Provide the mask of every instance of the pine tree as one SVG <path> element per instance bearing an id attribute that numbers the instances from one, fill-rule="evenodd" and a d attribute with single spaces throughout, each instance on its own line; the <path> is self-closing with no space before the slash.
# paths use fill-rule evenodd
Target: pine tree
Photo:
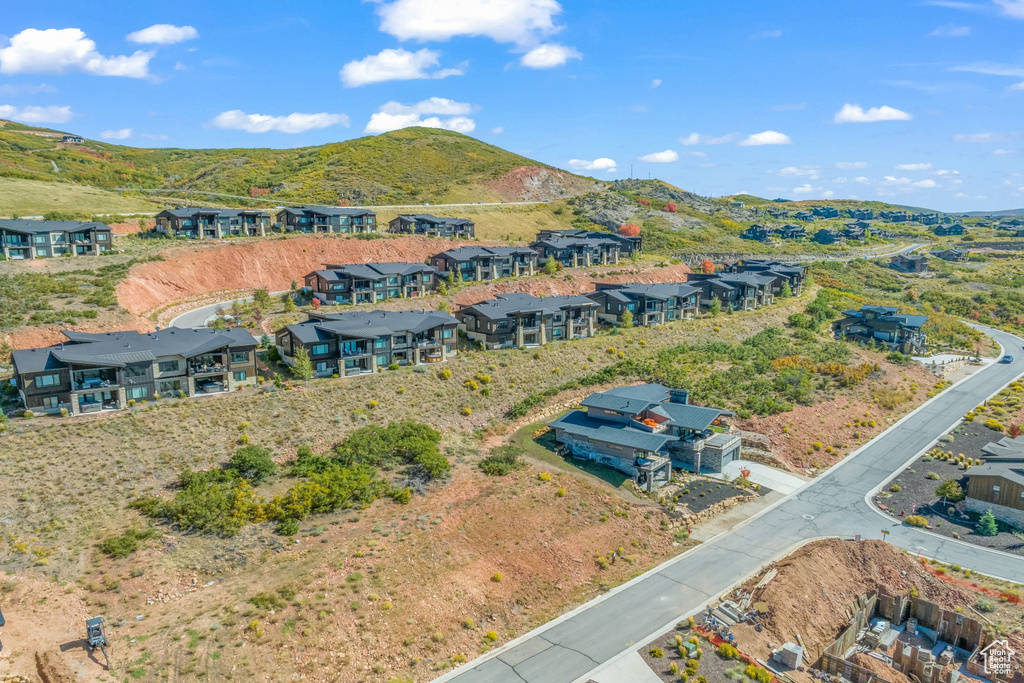
<path id="1" fill-rule="evenodd" d="M 284 312 L 291 312 L 295 310 L 296 306 L 293 298 L 291 292 L 287 292 L 282 295 L 282 301 L 284 308 Z"/>
<path id="2" fill-rule="evenodd" d="M 981 517 L 976 528 L 977 533 L 982 536 L 995 536 L 998 532 L 998 527 L 994 516 L 991 510 L 987 510 Z"/>
<path id="3" fill-rule="evenodd" d="M 709 313 L 712 317 L 716 317 L 720 313 L 722 309 L 721 300 L 717 298 L 713 298 L 708 308 Z"/>
<path id="4" fill-rule="evenodd" d="M 270 296 L 266 289 L 258 289 L 254 291 L 253 298 L 255 306 L 262 310 L 266 310 L 270 307 L 271 301 Z"/>
<path id="5" fill-rule="evenodd" d="M 786 299 L 790 298 L 794 295 L 791 287 L 788 281 L 783 283 L 780 293 L 781 298 Z"/>
<path id="6" fill-rule="evenodd" d="M 634 316 L 632 312 L 627 308 L 623 313 L 621 317 L 622 321 L 622 327 L 628 329 L 634 327 Z"/>

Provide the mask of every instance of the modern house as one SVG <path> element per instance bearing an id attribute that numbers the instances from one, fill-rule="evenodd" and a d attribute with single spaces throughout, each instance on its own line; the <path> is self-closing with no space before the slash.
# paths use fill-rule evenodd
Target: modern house
<path id="1" fill-rule="evenodd" d="M 220 239 L 225 236 L 264 236 L 270 227 L 270 214 L 258 209 L 224 209 L 197 207 L 178 207 L 160 212 L 156 217 L 156 230 L 172 237 L 185 237 L 195 239 Z"/>
<path id="2" fill-rule="evenodd" d="M 920 213 L 912 215 L 912 220 L 926 226 L 939 224 L 941 219 L 939 215 L 934 213 Z"/>
<path id="3" fill-rule="evenodd" d="M 811 209 L 814 216 L 822 218 L 836 218 L 839 216 L 839 212 L 836 208 L 829 206 L 816 206 Z"/>
<path id="4" fill-rule="evenodd" d="M 130 401 L 145 401 L 168 395 L 191 396 L 226 392 L 256 383 L 255 340 L 245 329 L 217 330 L 206 328 L 179 328 L 171 327 L 148 333 L 130 331 L 92 334 L 70 331 L 62 331 L 68 341 L 49 347 L 14 351 L 12 355 L 16 382 L 25 407 L 35 412 L 54 413 L 66 408 L 73 415 L 126 408 Z"/>
<path id="5" fill-rule="evenodd" d="M 410 215 L 400 215 L 389 222 L 389 232 L 393 233 L 422 235 L 432 237 L 447 237 L 465 239 L 472 239 L 475 235 L 475 225 L 473 221 L 461 218 L 439 217 L 429 214 L 414 214 Z"/>
<path id="6" fill-rule="evenodd" d="M 846 210 L 847 215 L 854 220 L 872 220 L 874 217 L 874 211 L 871 209 L 857 209 L 851 208 Z"/>
<path id="7" fill-rule="evenodd" d="M 1024 527 L 1024 437 L 1019 436 L 1015 438 L 1004 437 L 997 442 L 989 443 L 981 449 L 984 465 L 971 467 L 967 472 L 968 480 L 965 503 L 968 510 L 980 514 L 990 510 L 996 518 L 1006 522 L 1018 528 Z"/>
<path id="8" fill-rule="evenodd" d="M 652 326 L 683 319 L 693 318 L 699 313 L 700 287 L 685 283 L 664 283 L 650 284 L 634 283 L 622 284 L 597 282 L 595 291 L 584 295 L 597 305 L 597 314 L 598 318 L 614 325 L 622 325 L 623 316 L 627 310 L 632 314 L 634 326 Z"/>
<path id="9" fill-rule="evenodd" d="M 922 331 L 922 327 L 928 321 L 928 316 L 901 314 L 898 307 L 878 306 L 864 306 L 859 310 L 848 310 L 843 312 L 845 316 L 832 325 L 836 337 L 864 341 L 881 341 L 891 350 L 910 354 L 923 352 L 926 346 L 926 336 Z"/>
<path id="10" fill-rule="evenodd" d="M 497 298 L 462 307 L 455 315 L 468 338 L 478 342 L 487 350 L 502 348 L 542 346 L 551 341 L 590 337 L 594 335 L 598 305 L 584 295 L 537 297 L 522 293 L 499 294 Z"/>
<path id="11" fill-rule="evenodd" d="M 925 255 L 919 254 L 899 254 L 892 257 L 890 261 L 889 268 L 905 273 L 917 273 L 926 272 L 928 269 L 927 259 Z"/>
<path id="12" fill-rule="evenodd" d="M 937 236 L 956 236 L 963 235 L 966 230 L 965 226 L 959 223 L 948 225 L 938 225 L 934 230 L 934 234 Z"/>
<path id="13" fill-rule="evenodd" d="M 375 212 L 368 209 L 320 206 L 304 206 L 300 207 L 287 207 L 279 211 L 276 216 L 276 223 L 287 232 L 341 234 L 375 233 L 377 229 Z"/>
<path id="14" fill-rule="evenodd" d="M 293 365 L 296 351 L 302 346 L 311 360 L 315 377 L 348 376 L 370 374 L 392 365 L 422 365 L 443 362 L 457 353 L 457 320 L 445 311 L 375 311 L 338 314 L 309 313 L 307 321 L 282 328 L 275 333 L 276 345 L 286 364 Z"/>
<path id="15" fill-rule="evenodd" d="M 396 298 L 417 298 L 430 294 L 438 283 L 435 267 L 420 263 L 390 262 L 385 263 L 333 265 L 327 263 L 323 269 L 314 271 L 304 276 L 304 285 L 322 302 L 332 304 L 371 304 Z"/>
<path id="16" fill-rule="evenodd" d="M 76 144 L 84 142 L 84 138 L 80 136 L 76 135 L 67 134 L 62 136 L 61 141 L 63 143 L 72 143 Z"/>
<path id="17" fill-rule="evenodd" d="M 438 272 L 439 277 L 444 277 L 451 272 L 457 281 L 484 281 L 507 277 L 533 276 L 537 270 L 537 254 L 533 249 L 522 247 L 481 247 L 471 246 L 448 250 L 430 257 L 430 263 Z"/>
<path id="18" fill-rule="evenodd" d="M 813 213 L 805 211 L 799 211 L 793 214 L 793 218 L 805 222 L 812 222 L 815 220 L 815 216 Z"/>
<path id="19" fill-rule="evenodd" d="M 605 236 L 594 237 L 551 238 L 538 240 L 531 244 L 530 248 L 537 252 L 539 262 L 543 264 L 552 259 L 560 263 L 565 267 L 588 267 L 594 265 L 616 264 L 619 260 L 621 246 L 618 241 Z"/>
<path id="20" fill-rule="evenodd" d="M 641 252 L 643 239 L 641 235 L 632 236 L 622 235 L 618 233 L 610 233 L 577 229 L 543 229 L 538 232 L 537 241 L 548 240 L 554 238 L 580 238 L 611 239 L 620 243 L 620 256 L 629 256 L 636 252 Z"/>
<path id="21" fill-rule="evenodd" d="M 96 255 L 112 249 L 112 234 L 109 226 L 99 222 L 55 221 L 19 219 L 0 220 L 0 252 L 6 260 L 22 260 L 60 256 Z"/>
<path id="22" fill-rule="evenodd" d="M 825 245 L 842 244 L 846 242 L 846 237 L 841 233 L 836 230 L 828 228 L 822 228 L 816 233 L 812 239 L 815 242 Z"/>
<path id="23" fill-rule="evenodd" d="M 720 273 L 707 274 L 697 273 L 688 275 L 687 284 L 700 288 L 700 305 L 705 308 L 711 306 L 714 299 L 720 300 L 722 310 L 752 310 L 760 306 L 773 304 L 775 293 L 781 289 L 781 276 L 769 271 L 764 272 Z"/>
<path id="24" fill-rule="evenodd" d="M 649 491 L 669 481 L 673 466 L 698 471 L 721 472 L 724 465 L 739 458 L 741 441 L 738 434 L 731 433 L 720 423 L 730 412 L 689 404 L 689 391 L 670 389 L 658 383 L 617 388 L 589 395 L 580 405 L 586 410 L 574 410 L 549 424 L 558 442 L 573 456 L 598 462 L 633 476 L 638 485 Z"/>
<path id="25" fill-rule="evenodd" d="M 779 229 L 778 232 L 779 237 L 784 240 L 795 240 L 804 239 L 806 236 L 806 229 L 802 226 L 791 224 L 786 224 Z"/>
<path id="26" fill-rule="evenodd" d="M 949 262 L 959 262 L 961 263 L 969 261 L 969 251 L 956 248 L 949 248 L 951 249 L 941 250 L 936 252 L 932 252 L 932 255 Z"/>
<path id="27" fill-rule="evenodd" d="M 759 224 L 754 224 L 745 230 L 740 234 L 740 238 L 762 242 L 766 242 L 772 237 L 775 232 L 775 228 Z"/>
<path id="28" fill-rule="evenodd" d="M 884 221 L 892 223 L 904 223 L 910 221 L 911 215 L 905 211 L 892 210 L 888 211 L 881 211 L 879 214 L 879 218 Z"/>
<path id="29" fill-rule="evenodd" d="M 855 223 L 846 223 L 844 229 L 841 233 L 846 240 L 854 240 L 863 241 L 868 235 L 867 228 L 861 227 Z"/>

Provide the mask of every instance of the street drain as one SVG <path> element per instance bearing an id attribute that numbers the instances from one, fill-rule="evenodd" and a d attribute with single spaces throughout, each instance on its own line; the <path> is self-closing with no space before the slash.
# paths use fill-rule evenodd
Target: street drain
<path id="1" fill-rule="evenodd" d="M 815 518 L 814 516 L 809 514 L 802 515 L 802 517 L 807 520 L 812 520 Z"/>

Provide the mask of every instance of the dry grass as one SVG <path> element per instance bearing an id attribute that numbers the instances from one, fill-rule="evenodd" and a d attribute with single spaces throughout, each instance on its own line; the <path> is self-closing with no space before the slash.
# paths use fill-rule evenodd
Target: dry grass
<path id="1" fill-rule="evenodd" d="M 0 177 L 0 216 L 7 217 L 14 215 L 40 215 L 52 211 L 62 211 L 76 213 L 115 214 L 153 213 L 162 210 L 162 206 L 136 196 L 124 197 L 119 193 L 86 186 L 21 179 Z"/>
<path id="2" fill-rule="evenodd" d="M 387 222 L 399 214 L 412 212 L 431 213 L 441 216 L 467 218 L 473 220 L 476 226 L 476 237 L 481 240 L 499 240 L 505 242 L 532 242 L 541 229 L 573 228 L 571 221 L 573 217 L 571 210 L 563 201 L 544 204 L 519 205 L 515 204 L 494 206 L 424 207 L 414 210 L 377 209 L 378 221 L 382 230 L 386 230 Z M 554 213 L 561 208 L 561 214 Z"/>

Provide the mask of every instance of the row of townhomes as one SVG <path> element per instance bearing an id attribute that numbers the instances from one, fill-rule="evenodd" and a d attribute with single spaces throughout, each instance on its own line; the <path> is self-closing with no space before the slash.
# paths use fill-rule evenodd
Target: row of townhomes
<path id="1" fill-rule="evenodd" d="M 310 313 L 308 321 L 287 326 L 276 332 L 276 346 L 287 364 L 292 364 L 298 349 L 303 348 L 311 359 L 316 377 L 365 375 L 391 366 L 422 365 L 443 362 L 457 354 L 457 336 L 458 320 L 448 313 L 443 311 L 377 311 L 336 314 Z"/>
<path id="2" fill-rule="evenodd" d="M 598 307 L 598 303 L 583 295 L 537 297 L 522 293 L 499 294 L 497 298 L 462 307 L 456 315 L 468 338 L 478 342 L 487 350 L 513 347 L 540 346 L 550 341 L 594 336 Z"/>
<path id="3" fill-rule="evenodd" d="M 437 285 L 437 270 L 430 265 L 402 262 L 389 263 L 334 265 L 327 264 L 323 269 L 315 271 L 305 276 L 304 283 L 314 296 L 325 303 L 334 304 L 373 304 L 395 298 L 417 298 L 430 294 Z"/>
<path id="4" fill-rule="evenodd" d="M 6 260 L 23 260 L 61 256 L 95 255 L 112 249 L 112 232 L 106 224 L 95 222 L 31 220 L 25 219 L 0 219 L 0 251 Z"/>
<path id="5" fill-rule="evenodd" d="M 259 209 L 226 209 L 203 207 L 180 207 L 165 210 L 156 216 L 156 229 L 170 236 L 197 239 L 219 239 L 226 236 L 265 236 L 269 231 L 278 230 L 297 233 L 356 234 L 377 232 L 377 219 L 374 210 L 359 208 L 320 206 L 283 207 L 274 215 Z M 475 236 L 475 226 L 472 220 L 457 218 L 441 218 L 427 214 L 400 215 L 389 223 L 389 232 L 423 235 L 433 237 L 447 237 L 471 239 Z"/>
<path id="6" fill-rule="evenodd" d="M 207 328 L 172 328 L 149 333 L 130 331 L 93 334 L 70 331 L 63 332 L 68 341 L 49 347 L 14 351 L 12 356 L 16 381 L 25 407 L 35 412 L 54 413 L 63 409 L 74 415 L 107 410 L 123 409 L 132 401 L 151 400 L 159 396 L 192 396 L 229 391 L 256 383 L 255 341 L 249 332 L 240 329 L 219 331 Z"/>
<path id="7" fill-rule="evenodd" d="M 650 491 L 670 481 L 673 467 L 699 471 L 721 472 L 725 465 L 740 458 L 742 438 L 724 423 L 730 412 L 715 408 L 697 406 L 689 403 L 689 391 L 669 388 L 659 384 L 620 387 L 590 395 L 581 403 L 582 409 L 572 411 L 548 424 L 564 451 L 576 457 L 595 461 L 631 475 L 641 488 Z"/>
<path id="8" fill-rule="evenodd" d="M 412 214 L 410 215 L 400 215 L 389 222 L 389 232 L 399 234 L 407 234 L 422 235 L 432 237 L 444 237 L 466 239 L 472 239 L 475 235 L 475 223 L 469 219 L 455 218 L 442 218 L 429 214 Z"/>

